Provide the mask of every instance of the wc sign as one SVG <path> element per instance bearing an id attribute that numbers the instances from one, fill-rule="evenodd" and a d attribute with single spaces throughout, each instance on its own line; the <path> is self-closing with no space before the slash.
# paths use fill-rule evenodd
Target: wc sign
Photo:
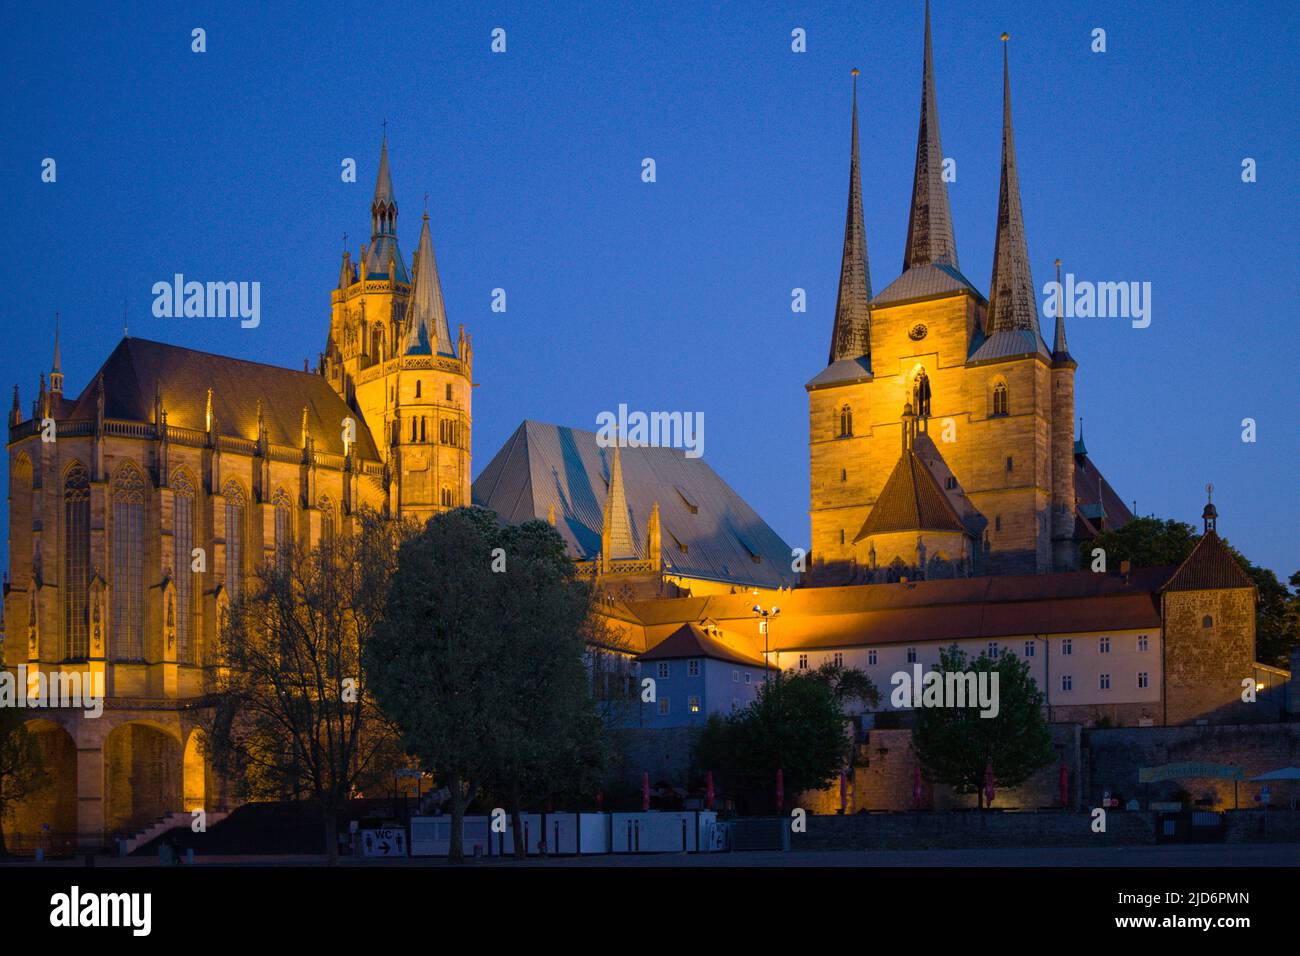
<path id="1" fill-rule="evenodd" d="M 401 828 L 378 828 L 361 831 L 362 841 L 363 857 L 403 857 L 407 855 L 406 836 L 405 830 Z"/>

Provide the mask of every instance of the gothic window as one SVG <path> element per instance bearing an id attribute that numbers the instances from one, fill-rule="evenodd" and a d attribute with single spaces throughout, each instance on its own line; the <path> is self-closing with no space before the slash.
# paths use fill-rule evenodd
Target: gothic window
<path id="1" fill-rule="evenodd" d="M 852 413 L 850 406 L 846 404 L 840 409 L 839 424 L 839 437 L 849 437 L 853 434 Z"/>
<path id="2" fill-rule="evenodd" d="M 242 582 L 246 498 L 239 485 L 232 481 L 227 483 L 222 492 L 225 502 L 225 587 L 231 601 L 237 600 L 240 594 Z"/>
<path id="3" fill-rule="evenodd" d="M 379 362 L 383 361 L 383 333 L 381 328 L 376 327 L 372 333 L 372 352 L 374 361 Z"/>
<path id="4" fill-rule="evenodd" d="M 292 534 L 292 507 L 288 495 L 281 489 L 276 492 L 273 499 L 274 509 L 274 560 L 279 563 L 287 559 L 290 552 L 293 539 Z"/>
<path id="5" fill-rule="evenodd" d="M 412 417 L 412 427 L 411 442 L 413 443 L 417 441 L 418 437 L 418 419 Z"/>
<path id="6" fill-rule="evenodd" d="M 89 473 L 83 464 L 75 463 L 66 473 L 64 485 L 64 530 L 63 595 L 65 642 L 65 654 L 68 659 L 85 659 L 89 654 L 88 596 L 90 545 L 90 502 Z"/>
<path id="7" fill-rule="evenodd" d="M 420 442 L 427 442 L 427 433 L 426 429 L 427 419 L 425 416 L 421 416 L 420 420 Z"/>
<path id="8" fill-rule="evenodd" d="M 453 507 L 453 493 L 451 489 L 447 487 L 443 487 L 441 493 L 441 504 L 445 507 Z"/>
<path id="9" fill-rule="evenodd" d="M 143 636 L 144 614 L 144 482 L 139 472 L 133 465 L 123 464 L 113 482 L 112 529 L 113 556 L 112 577 L 112 655 L 115 660 L 140 661 L 144 659 Z"/>
<path id="10" fill-rule="evenodd" d="M 992 414 L 995 416 L 1004 416 L 1009 414 L 1008 409 L 1008 390 L 1005 382 L 999 381 L 994 385 L 993 392 L 993 405 Z"/>
<path id="11" fill-rule="evenodd" d="M 194 580 L 191 568 L 194 533 L 193 523 L 195 494 L 193 485 L 183 471 L 173 474 L 171 484 L 174 494 L 173 540 L 173 562 L 178 604 L 177 631 L 177 656 L 180 663 L 194 663 L 194 649 L 191 633 L 191 620 L 193 613 Z"/>
<path id="12" fill-rule="evenodd" d="M 924 418 L 930 416 L 931 387 L 925 371 L 920 369 L 914 381 L 913 392 L 913 405 L 914 413 L 919 417 Z"/>

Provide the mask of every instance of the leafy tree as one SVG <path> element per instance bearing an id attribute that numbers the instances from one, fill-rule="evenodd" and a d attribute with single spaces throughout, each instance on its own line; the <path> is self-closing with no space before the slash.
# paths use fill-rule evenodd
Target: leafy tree
<path id="1" fill-rule="evenodd" d="M 395 728 L 378 708 L 360 663 L 381 619 L 389 580 L 395 568 L 398 541 L 413 530 L 368 510 L 357 514 L 357 531 L 313 552 L 291 547 L 258 570 L 255 580 L 221 623 L 212 698 L 214 707 L 206 727 L 212 761 L 250 797 L 280 796 L 305 784 L 322 812 L 329 863 L 337 862 L 338 817 L 353 791 L 376 782 L 398 763 Z"/>
<path id="2" fill-rule="evenodd" d="M 495 540 L 506 565 L 495 575 L 498 639 L 505 645 L 488 670 L 496 730 L 486 738 L 490 753 L 484 784 L 511 809 L 516 856 L 525 854 L 521 816 L 524 806 L 559 796 L 572 797 L 595 790 L 609 757 L 586 663 L 591 615 L 590 588 L 575 578 L 574 567 L 560 535 L 546 522 L 532 521 L 502 529 Z"/>
<path id="3" fill-rule="evenodd" d="M 1081 567 L 1091 567 L 1093 548 L 1105 549 L 1108 568 L 1116 568 L 1119 561 L 1128 560 L 1135 567 L 1177 566 L 1187 558 L 1202 536 L 1192 525 L 1175 520 L 1144 517 L 1134 519 L 1120 528 L 1104 532 L 1096 538 L 1081 545 Z M 1279 580 L 1272 570 L 1255 565 L 1224 539 L 1224 544 L 1258 589 L 1256 632 L 1256 657 L 1260 662 L 1286 667 L 1291 647 L 1300 645 L 1300 571 L 1289 580 L 1291 587 Z"/>
<path id="4" fill-rule="evenodd" d="M 931 777 L 964 794 L 979 793 L 979 806 L 983 810 L 986 767 L 991 763 L 997 787 L 1015 788 L 1055 759 L 1050 733 L 1043 711 L 1044 697 L 1031 676 L 1028 664 L 1009 651 L 991 660 L 985 653 L 968 662 L 965 653 L 955 645 L 941 651 L 938 673 L 942 680 L 949 673 L 998 674 L 996 717 L 982 717 L 980 707 L 920 707 L 913 714 L 912 746 Z"/>
<path id="5" fill-rule="evenodd" d="M 827 787 L 834 780 L 851 756 L 852 740 L 847 731 L 843 707 L 854 698 L 874 705 L 879 695 L 866 673 L 829 664 L 815 671 L 773 672 L 772 679 L 759 686 L 757 698 L 746 708 L 725 718 L 715 714 L 707 721 L 695 748 L 695 763 L 701 770 L 714 770 L 726 788 L 748 794 L 758 805 L 774 805 L 776 771 L 781 768 L 786 792 L 793 794 Z"/>
<path id="6" fill-rule="evenodd" d="M 25 729 L 25 716 L 19 709 L 12 707 L 0 707 L 0 857 L 7 855 L 3 826 L 4 817 L 20 802 L 44 789 L 50 782 L 43 766 L 36 736 Z"/>

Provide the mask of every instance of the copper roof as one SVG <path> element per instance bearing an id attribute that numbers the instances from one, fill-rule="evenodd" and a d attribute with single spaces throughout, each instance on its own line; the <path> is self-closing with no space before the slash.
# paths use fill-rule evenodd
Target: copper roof
<path id="1" fill-rule="evenodd" d="M 253 440 L 257 438 L 257 407 L 260 400 L 270 443 L 300 448 L 302 411 L 307 406 L 309 430 L 318 452 L 343 455 L 342 421 L 350 416 L 356 423 L 355 453 L 361 458 L 379 460 L 378 451 L 362 416 L 352 410 L 320 375 L 204 352 L 138 338 L 123 338 L 101 367 L 105 389 L 105 418 L 152 423 L 155 392 L 161 396 L 169 425 L 206 432 L 207 389 L 212 388 L 213 410 L 220 434 Z M 94 378 L 81 393 L 69 417 L 77 419 L 96 418 L 96 391 Z"/>
<path id="2" fill-rule="evenodd" d="M 789 545 L 701 458 L 687 458 L 679 448 L 636 446 L 620 448 L 622 479 L 630 517 L 632 541 L 643 552 L 647 537 L 645 523 L 656 500 L 660 504 L 661 552 L 666 572 L 741 585 L 771 588 L 795 584 Z M 556 527 L 576 559 L 591 560 L 598 556 L 613 458 L 612 449 L 599 446 L 595 432 L 525 420 L 472 484 L 473 502 L 495 511 L 503 521 L 515 525 L 532 519 L 547 520 L 553 506 Z"/>
<path id="3" fill-rule="evenodd" d="M 696 623 L 686 623 L 652 648 L 637 657 L 638 661 L 665 660 L 704 657 L 750 666 L 766 667 L 765 659 L 732 648 L 704 632 Z"/>
<path id="4" fill-rule="evenodd" d="M 1207 531 L 1165 586 L 1163 590 L 1172 591 L 1199 590 L 1229 588 L 1253 588 L 1254 584 L 1233 555 L 1213 529 Z"/>
<path id="5" fill-rule="evenodd" d="M 966 528 L 947 496 L 929 469 L 910 447 L 901 456 L 854 541 L 859 541 L 871 535 L 902 531 L 952 531 L 966 533 Z"/>

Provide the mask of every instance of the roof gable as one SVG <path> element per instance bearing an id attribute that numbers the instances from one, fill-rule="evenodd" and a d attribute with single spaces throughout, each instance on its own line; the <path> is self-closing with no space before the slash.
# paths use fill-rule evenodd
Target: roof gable
<path id="1" fill-rule="evenodd" d="M 1165 585 L 1164 590 L 1171 591 L 1253 588 L 1255 585 L 1213 529 L 1206 532 L 1183 563 Z"/>
<path id="2" fill-rule="evenodd" d="M 902 531 L 945 531 L 966 533 L 966 528 L 947 496 L 929 469 L 912 448 L 908 448 L 900 458 L 857 536 L 855 542 L 871 535 Z"/>

